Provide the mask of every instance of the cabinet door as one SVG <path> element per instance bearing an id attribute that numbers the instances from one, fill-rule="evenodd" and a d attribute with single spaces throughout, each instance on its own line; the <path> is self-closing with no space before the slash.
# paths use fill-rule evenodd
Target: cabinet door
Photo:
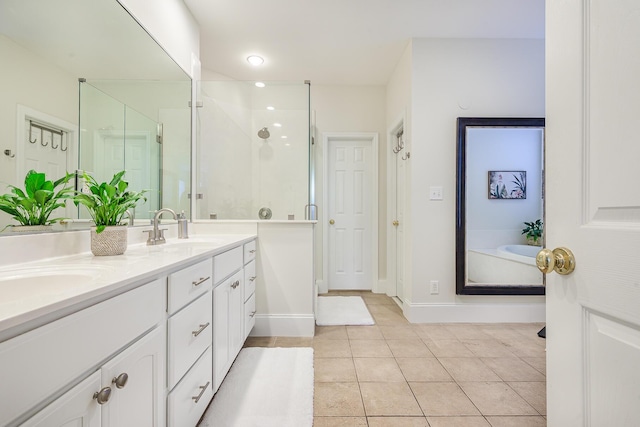
<path id="1" fill-rule="evenodd" d="M 232 277 L 231 289 L 230 293 L 229 334 L 230 343 L 229 345 L 231 354 L 229 358 L 233 361 L 241 349 L 245 339 L 244 334 L 244 272 L 240 271 Z"/>
<path id="2" fill-rule="evenodd" d="M 70 390 L 34 416 L 21 425 L 24 427 L 101 427 L 101 407 L 92 396 L 101 389 L 101 383 L 100 372 L 96 372 Z"/>
<path id="3" fill-rule="evenodd" d="M 165 327 L 155 329 L 103 366 L 102 371 L 102 387 L 110 386 L 112 390 L 109 402 L 102 407 L 102 425 L 113 427 L 130 427 L 150 426 L 159 427 L 164 426 L 164 412 L 165 334 Z"/>
<path id="4" fill-rule="evenodd" d="M 225 282 L 217 286 L 213 291 L 213 323 L 214 327 L 213 332 L 213 375 L 214 393 L 218 389 L 227 371 L 227 367 L 230 363 L 229 334 L 229 321 L 231 286 L 231 279 L 227 279 Z"/>

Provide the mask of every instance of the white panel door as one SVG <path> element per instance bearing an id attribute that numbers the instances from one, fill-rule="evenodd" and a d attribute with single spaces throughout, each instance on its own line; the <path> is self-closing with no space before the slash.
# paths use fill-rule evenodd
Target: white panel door
<path id="1" fill-rule="evenodd" d="M 637 125 L 638 104 L 640 100 L 640 11 L 637 0 L 570 0 L 566 1 L 547 1 L 546 105 L 547 243 L 549 249 L 565 245 L 575 253 L 576 269 L 572 275 L 560 276 L 555 273 L 547 275 L 547 410 L 549 426 L 639 426 L 640 422 L 640 194 L 638 188 L 638 163 L 640 147 Z"/>
<path id="2" fill-rule="evenodd" d="M 328 146 L 328 184 L 327 193 L 329 222 L 325 225 L 328 227 L 329 289 L 372 289 L 372 240 L 371 211 L 378 208 L 371 205 L 372 143 L 366 140 L 348 140 L 330 139 Z"/>
<path id="3" fill-rule="evenodd" d="M 396 297 L 402 301 L 404 300 L 404 238 L 405 216 L 404 208 L 405 204 L 406 166 L 406 148 L 395 155 L 396 169 L 396 174 L 395 203 L 396 207 L 395 228 L 395 244 L 396 252 L 395 257 L 396 275 Z"/>

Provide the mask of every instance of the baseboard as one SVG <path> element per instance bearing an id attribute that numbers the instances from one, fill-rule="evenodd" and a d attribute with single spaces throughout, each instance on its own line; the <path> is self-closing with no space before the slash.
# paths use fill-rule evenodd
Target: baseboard
<path id="1" fill-rule="evenodd" d="M 475 304 L 471 303 L 449 304 L 426 304 L 422 303 L 414 304 L 405 300 L 403 304 L 403 311 L 406 318 L 412 323 L 521 323 L 546 322 L 545 303 L 517 303 L 495 304 Z"/>
<path id="2" fill-rule="evenodd" d="M 316 285 L 318 290 L 318 294 L 324 294 L 328 293 L 328 284 L 326 283 L 322 280 L 316 280 Z"/>
<path id="3" fill-rule="evenodd" d="M 283 337 L 313 337 L 315 332 L 315 316 L 312 314 L 285 314 L 263 315 L 255 314 L 256 323 L 249 336 L 262 337 L 272 337 L 276 336 Z"/>

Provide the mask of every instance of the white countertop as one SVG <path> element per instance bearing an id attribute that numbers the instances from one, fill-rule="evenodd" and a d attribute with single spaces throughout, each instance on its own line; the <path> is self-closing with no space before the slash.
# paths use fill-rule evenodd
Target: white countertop
<path id="1" fill-rule="evenodd" d="M 0 270 L 0 342 L 61 317 L 122 293 L 198 261 L 217 254 L 256 238 L 256 234 L 223 234 L 210 236 L 196 235 L 184 240 L 168 239 L 166 245 L 148 246 L 144 243 L 130 245 L 125 253 L 119 256 L 97 257 L 88 252 L 62 257 L 42 259 L 34 262 L 3 266 Z"/>

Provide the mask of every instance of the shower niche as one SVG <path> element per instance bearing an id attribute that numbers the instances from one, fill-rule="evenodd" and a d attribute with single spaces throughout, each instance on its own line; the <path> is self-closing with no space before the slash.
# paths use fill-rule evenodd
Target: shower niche
<path id="1" fill-rule="evenodd" d="M 198 100 L 202 106 L 197 108 L 196 181 L 198 195 L 196 211 L 197 219 L 242 220 L 305 220 L 305 208 L 310 202 L 310 166 L 309 83 L 266 82 L 265 87 L 257 87 L 254 82 L 222 81 L 203 81 L 199 83 Z"/>

